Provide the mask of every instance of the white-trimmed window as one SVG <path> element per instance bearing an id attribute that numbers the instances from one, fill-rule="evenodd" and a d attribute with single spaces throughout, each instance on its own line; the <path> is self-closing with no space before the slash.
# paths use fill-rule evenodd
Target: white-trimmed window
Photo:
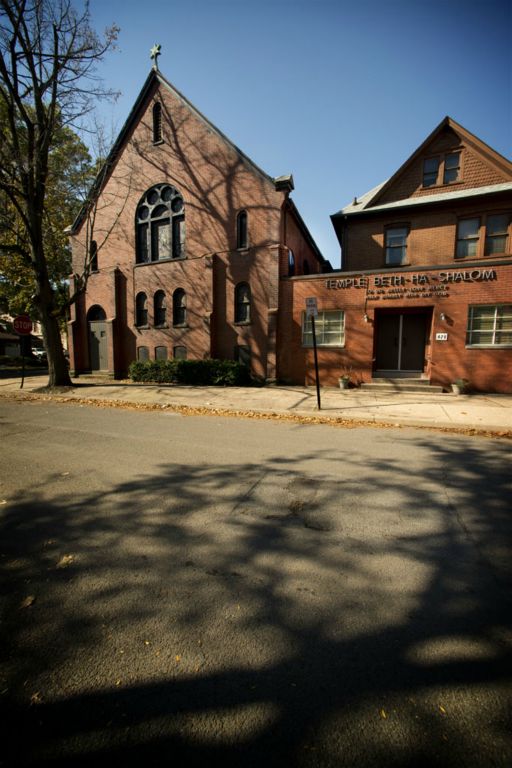
<path id="1" fill-rule="evenodd" d="M 341 310 L 330 310 L 328 311 L 319 311 L 315 323 L 316 341 L 318 346 L 344 346 L 345 342 L 345 313 Z M 306 316 L 306 312 L 302 313 L 302 346 L 307 347 L 313 347 L 313 338 L 311 318 Z"/>
<path id="2" fill-rule="evenodd" d="M 476 217 L 468 219 L 463 219 L 458 222 L 456 253 L 456 258 L 474 257 L 478 256 L 479 241 L 480 233 L 480 218 Z"/>
<path id="3" fill-rule="evenodd" d="M 486 221 L 485 244 L 484 255 L 503 254 L 507 252 L 508 240 L 508 236 L 510 225 L 511 217 L 509 213 L 501 213 L 499 214 L 487 215 Z"/>
<path id="4" fill-rule="evenodd" d="M 466 346 L 489 347 L 512 347 L 512 304 L 504 305 L 478 305 L 469 307 Z"/>
<path id="5" fill-rule="evenodd" d="M 447 185 L 461 180 L 461 151 L 456 151 L 441 155 L 425 158 L 423 162 L 423 187 L 425 188 L 440 185 Z"/>
<path id="6" fill-rule="evenodd" d="M 403 225 L 399 226 L 392 226 L 385 229 L 385 263 L 389 266 L 398 266 L 407 263 L 407 243 L 409 232 L 409 225 Z"/>

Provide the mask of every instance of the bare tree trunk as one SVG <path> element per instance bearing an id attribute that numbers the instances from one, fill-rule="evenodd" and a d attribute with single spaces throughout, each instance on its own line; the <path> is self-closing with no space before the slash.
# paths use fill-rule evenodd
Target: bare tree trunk
<path id="1" fill-rule="evenodd" d="M 68 364 L 64 355 L 59 324 L 54 301 L 55 295 L 46 270 L 44 264 L 37 274 L 37 292 L 35 298 L 35 303 L 38 310 L 42 328 L 43 336 L 48 358 L 49 374 L 48 387 L 60 386 L 71 386 L 72 384 L 69 373 Z"/>

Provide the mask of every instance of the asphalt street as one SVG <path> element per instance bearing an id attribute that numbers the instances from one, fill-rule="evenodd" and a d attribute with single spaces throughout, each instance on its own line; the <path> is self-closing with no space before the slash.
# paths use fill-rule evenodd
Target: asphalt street
<path id="1" fill-rule="evenodd" d="M 46 401 L 0 401 L 2 460 L 0 495 L 1 658 L 0 711 L 5 734 L 0 743 L 0 766 L 214 766 L 394 766 L 511 766 L 512 760 L 511 713 L 512 671 L 511 463 L 509 441 L 408 429 L 347 428 L 99 408 Z"/>

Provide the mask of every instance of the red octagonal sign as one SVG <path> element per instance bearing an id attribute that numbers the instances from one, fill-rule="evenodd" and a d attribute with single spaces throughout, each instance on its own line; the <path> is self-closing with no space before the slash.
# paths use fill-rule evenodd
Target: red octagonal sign
<path id="1" fill-rule="evenodd" d="M 32 330 L 32 321 L 28 315 L 19 315 L 14 319 L 13 326 L 15 332 L 21 335 L 30 334 Z"/>

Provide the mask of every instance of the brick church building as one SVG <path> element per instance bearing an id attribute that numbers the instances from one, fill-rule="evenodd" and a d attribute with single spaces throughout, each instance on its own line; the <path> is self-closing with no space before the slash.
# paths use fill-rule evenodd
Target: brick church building
<path id="1" fill-rule="evenodd" d="M 72 370 L 77 374 L 98 370 L 122 378 L 133 360 L 211 357 L 244 361 L 261 380 L 313 384 L 312 328 L 305 312 L 305 298 L 316 297 L 318 309 L 316 324 L 321 385 L 336 386 L 342 373 L 349 373 L 353 385 L 382 378 L 415 378 L 447 388 L 456 378 L 467 378 L 475 390 L 512 393 L 512 164 L 450 118 L 446 118 L 391 178 L 331 216 L 342 251 L 342 269 L 335 272 L 320 253 L 291 198 L 292 175 L 272 178 L 259 168 L 162 76 L 156 67 L 150 73 L 98 179 L 89 211 L 84 209 L 70 229 L 75 275 L 91 265 L 87 288 L 73 308 L 68 335 Z"/>
<path id="2" fill-rule="evenodd" d="M 150 73 L 99 177 L 93 194 L 94 208 L 84 209 L 70 229 L 73 252 L 73 274 L 82 274 L 87 263 L 91 263 L 87 289 L 73 308 L 68 331 L 71 367 L 76 372 L 101 371 L 124 377 L 132 360 L 179 358 L 199 359 L 208 357 L 243 361 L 262 380 L 275 380 L 281 277 L 293 274 L 318 274 L 331 268 L 323 258 L 289 195 L 293 188 L 292 175 L 272 178 L 259 168 L 162 76 L 156 67 Z"/>

